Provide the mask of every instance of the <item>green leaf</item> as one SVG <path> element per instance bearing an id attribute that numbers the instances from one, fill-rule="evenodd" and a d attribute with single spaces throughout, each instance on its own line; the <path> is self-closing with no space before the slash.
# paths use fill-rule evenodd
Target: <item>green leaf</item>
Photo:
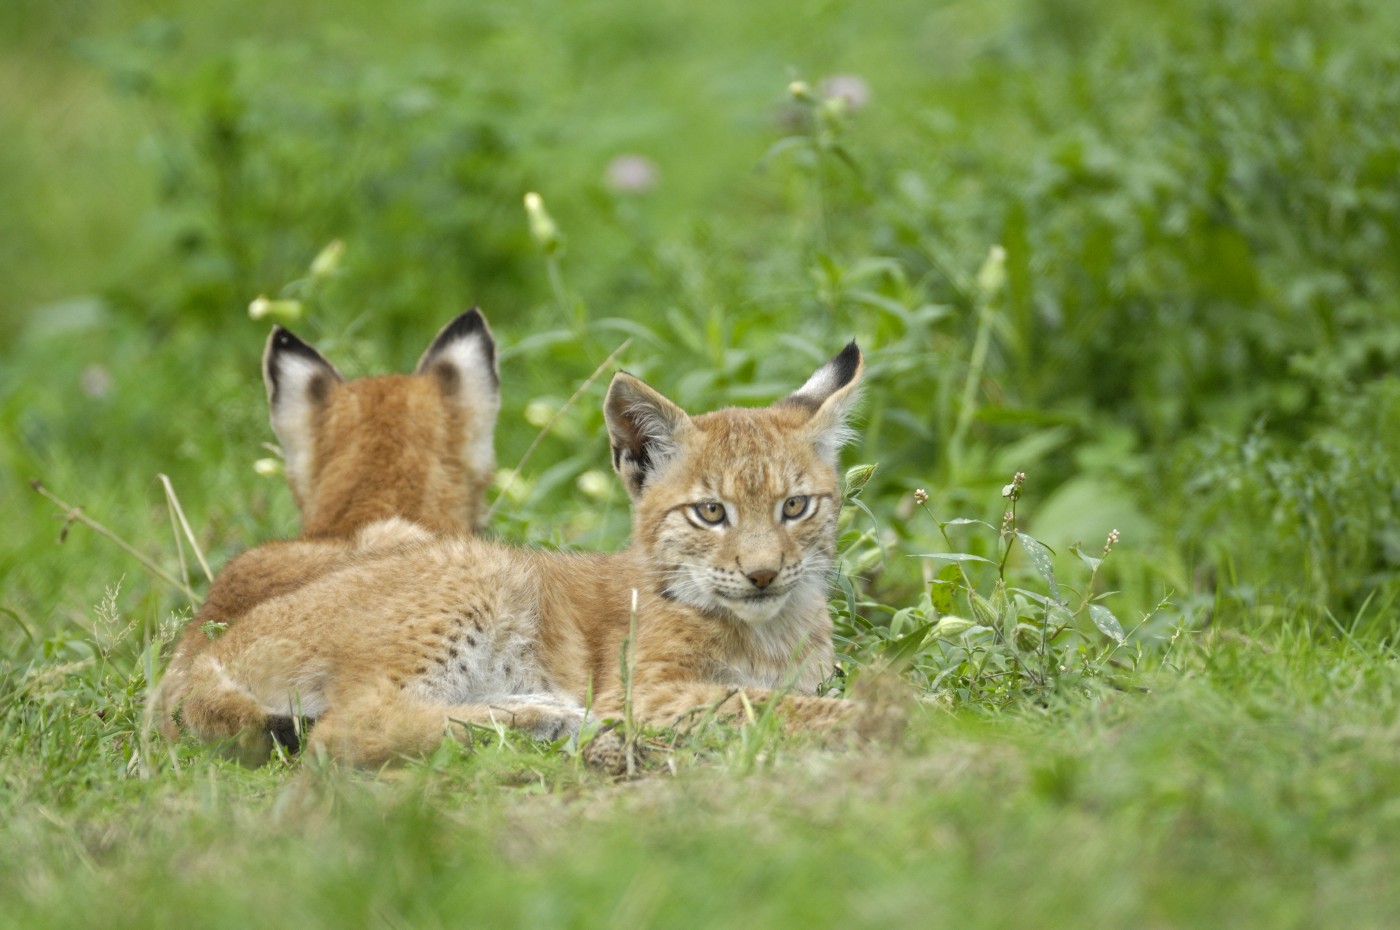
<path id="1" fill-rule="evenodd" d="M 915 655 L 923 644 L 929 631 L 933 628 L 934 624 L 930 622 L 922 625 L 904 636 L 890 642 L 882 649 L 882 656 L 893 665 L 899 665 L 911 658 Z"/>
<path id="2" fill-rule="evenodd" d="M 779 140 L 770 147 L 760 160 L 760 167 L 766 167 L 766 163 L 792 150 L 805 150 L 810 152 L 814 146 L 806 136 L 790 136 Z"/>
<path id="3" fill-rule="evenodd" d="M 1071 548 L 1072 552 L 1093 571 L 1097 570 L 1102 561 L 1102 558 L 1093 557 L 1084 552 L 1079 543 L 1075 543 Z"/>
<path id="4" fill-rule="evenodd" d="M 1055 577 L 1053 567 L 1052 551 L 1042 543 L 1027 534 L 1017 532 L 1016 535 L 1037 571 L 1046 582 L 1051 596 L 1057 602 L 1063 602 Z"/>
<path id="5" fill-rule="evenodd" d="M 969 518 L 957 518 L 946 522 L 942 521 L 939 522 L 940 529 L 952 526 L 973 525 L 979 525 L 995 531 L 998 529 L 985 521 Z"/>
<path id="6" fill-rule="evenodd" d="M 971 554 L 965 553 L 927 553 L 923 554 L 914 554 L 909 557 L 926 558 L 956 563 L 969 562 L 980 562 L 990 564 L 995 564 L 989 559 Z"/>
<path id="7" fill-rule="evenodd" d="M 838 575 L 838 585 L 846 602 L 847 614 L 854 626 L 856 621 L 857 596 L 853 584 L 848 576 L 843 573 Z"/>
<path id="8" fill-rule="evenodd" d="M 1089 610 L 1092 621 L 1100 631 L 1120 644 L 1125 643 L 1125 635 L 1121 624 L 1111 611 L 1099 604 L 1089 604 Z"/>
<path id="9" fill-rule="evenodd" d="M 940 614 L 952 613 L 958 588 L 962 580 L 961 568 L 954 562 L 944 566 L 937 574 L 931 585 L 929 594 L 932 607 Z"/>
<path id="10" fill-rule="evenodd" d="M 890 634 L 897 637 L 904 632 L 906 623 L 912 619 L 923 620 L 923 613 L 918 607 L 905 607 L 895 612 L 889 622 Z"/>
<path id="11" fill-rule="evenodd" d="M 1013 586 L 1008 588 L 1010 592 L 1025 598 L 1047 609 L 1054 606 L 1059 606 L 1061 603 L 1046 595 L 1023 588 Z"/>

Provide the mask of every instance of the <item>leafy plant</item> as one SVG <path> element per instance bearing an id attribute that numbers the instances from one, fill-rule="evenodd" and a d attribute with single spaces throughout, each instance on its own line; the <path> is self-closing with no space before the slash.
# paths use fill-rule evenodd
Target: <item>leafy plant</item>
<path id="1" fill-rule="evenodd" d="M 897 609 L 857 602 L 851 583 L 846 580 L 847 604 L 839 631 L 845 655 L 857 664 L 877 663 L 905 669 L 922 690 L 961 705 L 1002 706 L 1027 697 L 1040 700 L 1097 682 L 1115 685 L 1139 665 L 1152 638 L 1138 634 L 1150 616 L 1127 631 L 1104 601 L 1110 594 L 1095 589 L 1100 569 L 1120 539 L 1118 530 L 1108 532 L 1102 551 L 1092 555 L 1076 543 L 1072 551 L 1088 576 L 1077 589 L 1058 580 L 1051 548 L 1018 528 L 1018 508 L 1026 475 L 1018 471 L 1001 490 L 1006 507 L 1000 527 L 972 518 L 938 519 L 928 508 L 929 497 L 922 488 L 913 493 L 914 502 L 935 524 L 949 551 L 913 555 L 928 562 L 927 588 L 914 604 Z M 871 536 L 847 534 L 842 577 L 848 579 L 870 565 Z M 994 533 L 992 544 L 977 551 L 960 551 L 950 534 L 970 529 Z M 1014 551 L 1022 552 L 1040 589 L 1033 590 L 1010 568 Z M 888 621 L 877 624 L 858 614 L 857 606 L 888 612 Z"/>

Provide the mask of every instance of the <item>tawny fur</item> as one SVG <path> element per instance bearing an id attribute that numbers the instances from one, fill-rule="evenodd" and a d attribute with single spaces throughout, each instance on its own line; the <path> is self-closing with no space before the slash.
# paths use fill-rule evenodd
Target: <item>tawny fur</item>
<path id="1" fill-rule="evenodd" d="M 214 580 L 205 601 L 176 644 L 162 685 L 153 702 L 156 719 L 168 736 L 179 734 L 171 715 L 192 663 L 214 638 L 262 603 L 294 592 L 322 575 L 439 535 L 473 533 L 484 519 L 484 492 L 494 471 L 493 436 L 499 401 L 494 344 L 482 313 L 474 309 L 457 317 L 440 331 L 411 375 L 390 375 L 346 381 L 320 353 L 278 326 L 268 339 L 263 365 L 272 423 L 287 460 L 287 478 L 303 520 L 301 539 L 265 543 L 232 559 Z"/>
<path id="2" fill-rule="evenodd" d="M 667 725 L 697 711 L 730 715 L 772 703 L 791 727 L 826 728 L 849 715 L 852 703 L 815 696 L 834 661 L 826 593 L 841 502 L 834 456 L 862 367 L 853 343 L 789 398 L 766 409 L 728 409 L 692 418 L 631 375 L 616 375 L 605 404 L 616 468 L 633 499 L 633 544 L 620 554 L 588 555 L 530 551 L 471 538 L 431 538 L 363 549 L 352 560 L 277 598 L 255 605 L 222 637 L 202 651 L 167 700 L 183 728 L 205 740 L 230 742 L 250 762 L 267 755 L 275 721 L 297 716 L 314 720 L 309 745 L 343 761 L 371 765 L 428 751 L 447 734 L 464 737 L 467 724 L 512 726 L 546 739 L 578 731 L 590 698 L 595 715 L 619 716 L 627 698 L 620 658 L 633 621 L 637 633 L 629 653 L 632 713 L 643 722 Z M 716 506 L 726 519 L 710 524 Z"/>

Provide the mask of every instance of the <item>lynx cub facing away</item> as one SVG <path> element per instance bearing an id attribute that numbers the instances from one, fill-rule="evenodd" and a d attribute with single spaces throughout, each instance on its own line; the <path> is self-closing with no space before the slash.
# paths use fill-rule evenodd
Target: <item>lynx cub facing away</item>
<path id="1" fill-rule="evenodd" d="M 493 435 L 500 403 L 494 339 L 479 308 L 453 318 L 435 337 L 411 375 L 388 375 L 347 381 L 325 357 L 287 330 L 275 326 L 268 340 L 262 363 L 272 426 L 285 455 L 288 481 L 304 522 L 300 540 L 264 543 L 235 557 L 215 578 L 204 604 L 175 647 L 156 706 L 163 728 L 175 735 L 166 704 L 184 689 L 183 679 L 196 655 L 208 647 L 216 626 L 233 624 L 259 603 L 297 589 L 335 568 L 434 534 L 473 533 L 484 519 L 484 491 L 494 471 Z"/>
<path id="2" fill-rule="evenodd" d="M 835 462 L 863 363 L 853 342 L 790 396 L 768 408 L 723 410 L 693 417 L 626 372 L 615 375 L 604 404 L 615 468 L 633 500 L 633 536 L 630 548 L 610 556 L 538 552 L 467 538 L 421 540 L 346 566 L 256 607 L 199 655 L 167 700 L 181 727 L 208 741 L 233 741 L 247 761 L 263 757 L 296 714 L 311 719 L 310 744 L 344 761 L 370 765 L 429 750 L 447 734 L 462 736 L 461 724 L 506 724 L 548 739 L 578 730 L 590 694 L 596 714 L 618 715 L 625 704 L 618 659 L 635 610 L 636 638 L 631 648 L 633 713 L 639 720 L 666 725 L 699 708 L 730 714 L 774 700 L 784 721 L 795 727 L 826 727 L 847 716 L 851 703 L 814 695 L 834 661 L 826 594 L 840 503 Z"/>

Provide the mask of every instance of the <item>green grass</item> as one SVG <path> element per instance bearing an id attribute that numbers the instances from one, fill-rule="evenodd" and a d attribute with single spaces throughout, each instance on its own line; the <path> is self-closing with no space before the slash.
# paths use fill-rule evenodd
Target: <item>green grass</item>
<path id="1" fill-rule="evenodd" d="M 312 926 L 452 924 L 698 926 L 833 924 L 876 927 L 942 920 L 983 927 L 1099 925 L 1387 927 L 1395 917 L 1400 764 L 1395 755 L 1396 656 L 1358 648 L 1319 646 L 1296 632 L 1271 646 L 1227 636 L 1180 648 L 1169 672 L 1142 694 L 1109 693 L 990 719 L 925 708 L 903 746 L 835 754 L 773 743 L 750 769 L 733 741 L 637 781 L 611 785 L 529 750 L 446 751 L 432 762 L 383 779 L 301 767 L 247 772 L 205 761 L 142 781 L 93 764 L 86 783 L 58 802 L 49 788 L 20 784 L 7 822 L 1 886 L 15 926 L 166 926 L 199 918 L 215 927 L 263 920 Z"/>
<path id="2" fill-rule="evenodd" d="M 1399 920 L 1396 716 L 1400 479 L 1400 71 L 1392 2 L 1210 1 L 818 4 L 380 3 L 256 3 L 171 13 L 165 4 L 17 1 L 0 15 L 0 510 L 0 924 L 18 926 L 221 924 L 544 925 L 1393 926 Z M 252 470 L 270 438 L 257 364 L 267 325 L 248 320 L 247 303 L 261 294 L 303 301 L 299 330 L 352 374 L 408 369 L 438 326 L 470 303 L 484 306 L 502 348 L 501 464 L 513 467 L 546 421 L 610 353 L 690 409 L 773 400 L 855 335 L 869 364 L 860 438 L 847 462 L 874 464 L 845 515 L 833 609 L 847 673 L 895 664 L 912 721 L 904 736 L 842 752 L 752 727 L 657 741 L 640 780 L 612 782 L 582 769 L 567 749 L 491 737 L 383 776 L 331 771 L 311 759 L 241 771 L 202 748 L 142 741 L 141 707 L 166 641 L 192 605 L 127 555 L 28 489 L 34 477 L 173 573 L 182 568 L 157 474 L 168 474 L 211 562 L 297 527 L 286 488 Z M 499 537 L 544 545 L 614 549 L 627 534 L 626 498 L 610 479 L 597 384 L 546 435 L 492 523 Z M 657 186 L 629 194 L 604 181 L 610 159 L 631 152 L 655 163 Z M 521 198 L 538 191 L 565 239 L 550 255 L 531 236 Z M 823 79 L 844 73 L 867 83 L 868 103 L 844 109 L 822 100 Z M 336 274 L 308 284 L 308 264 L 334 238 L 346 246 Z M 1014 472 L 1029 475 L 1016 502 L 1001 495 Z"/>

